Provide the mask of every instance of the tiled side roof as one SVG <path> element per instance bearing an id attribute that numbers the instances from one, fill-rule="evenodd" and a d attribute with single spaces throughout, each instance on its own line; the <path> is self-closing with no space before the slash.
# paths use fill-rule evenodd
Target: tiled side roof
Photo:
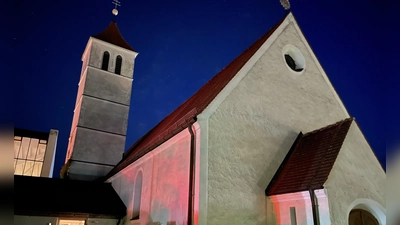
<path id="1" fill-rule="evenodd" d="M 135 51 L 128 43 L 123 37 L 120 32 L 115 22 L 111 22 L 107 28 L 102 32 L 98 34 L 91 36 L 98 39 L 115 45 L 132 51 Z"/>
<path id="2" fill-rule="evenodd" d="M 156 147 L 157 146 L 189 126 L 189 124 L 195 121 L 195 117 L 203 111 L 232 79 L 238 72 L 281 24 L 286 18 L 289 13 L 271 29 L 247 49 L 220 72 L 216 75 L 201 88 L 197 92 L 151 130 L 134 144 L 125 154 L 123 159 L 106 177 L 110 177 Z"/>
<path id="3" fill-rule="evenodd" d="M 113 188 L 109 183 L 81 181 L 39 177 L 18 176 L 14 176 L 14 190 L 15 194 L 14 205 L 14 215 L 44 216 L 67 217 L 73 216 L 115 218 L 122 218 L 126 213 L 126 207 Z"/>
<path id="4" fill-rule="evenodd" d="M 310 188 L 317 189 L 322 188 L 327 179 L 334 164 L 353 120 L 353 118 L 349 118 L 344 120 L 320 129 L 304 134 L 300 133 L 289 152 L 267 188 L 265 192 L 267 196 L 290 193 L 308 190 Z"/>

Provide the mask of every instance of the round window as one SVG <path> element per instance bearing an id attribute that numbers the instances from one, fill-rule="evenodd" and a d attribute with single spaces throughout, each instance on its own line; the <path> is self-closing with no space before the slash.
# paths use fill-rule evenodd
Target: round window
<path id="1" fill-rule="evenodd" d="M 305 61 L 304 57 L 300 51 L 294 46 L 290 44 L 289 44 L 284 47 L 282 52 L 286 65 L 293 71 L 299 73 L 305 70 Z"/>

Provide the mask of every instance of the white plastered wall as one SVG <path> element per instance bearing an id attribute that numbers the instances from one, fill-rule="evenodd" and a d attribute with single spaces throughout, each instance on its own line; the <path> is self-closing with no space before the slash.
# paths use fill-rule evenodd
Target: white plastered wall
<path id="1" fill-rule="evenodd" d="M 350 117 L 301 33 L 291 14 L 282 24 L 199 117 L 208 119 L 208 130 L 207 139 L 201 142 L 202 149 L 208 146 L 206 150 L 202 150 L 202 154 L 207 154 L 207 161 L 201 161 L 203 168 L 207 168 L 206 177 L 208 187 L 200 190 L 201 201 L 205 202 L 200 209 L 200 224 L 263 224 L 267 222 L 266 204 L 264 191 L 296 138 L 300 131 L 308 132 Z M 306 68 L 300 75 L 289 70 L 283 59 L 282 50 L 287 44 L 291 44 L 300 50 L 306 60 Z M 207 194 L 207 199 L 202 199 L 203 194 Z M 202 136 L 206 135 L 202 126 Z"/>
<path id="2" fill-rule="evenodd" d="M 386 204 L 386 175 L 384 171 L 358 126 L 354 121 L 351 126 L 331 172 L 324 186 L 328 191 L 328 195 L 330 206 L 330 212 L 332 225 L 338 225 L 347 224 L 350 211 L 356 208 L 367 210 L 377 218 L 381 225 L 386 224 L 385 208 Z"/>
<path id="3" fill-rule="evenodd" d="M 186 225 L 187 221 L 189 188 L 189 170 L 191 137 L 188 129 L 185 129 L 121 171 L 108 180 L 112 185 L 124 203 L 127 207 L 127 216 L 121 224 L 129 225 L 138 224 L 144 225 L 161 223 L 163 224 Z M 135 178 L 139 171 L 143 174 L 140 216 L 139 220 L 131 220 L 133 207 Z"/>

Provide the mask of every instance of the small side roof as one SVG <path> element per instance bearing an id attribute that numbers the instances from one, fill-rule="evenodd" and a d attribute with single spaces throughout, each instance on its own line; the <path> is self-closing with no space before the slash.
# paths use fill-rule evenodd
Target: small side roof
<path id="1" fill-rule="evenodd" d="M 94 182 L 38 177 L 20 176 L 14 175 L 14 190 L 15 194 L 14 207 L 14 215 L 44 216 L 67 217 L 75 217 L 92 218 L 96 217 L 107 218 L 122 218 L 126 213 L 126 207 L 113 188 L 110 183 Z"/>
<path id="2" fill-rule="evenodd" d="M 112 21 L 106 29 L 100 33 L 91 36 L 100 40 L 104 41 L 117 46 L 136 52 L 128 43 L 123 37 L 120 32 L 116 23 L 117 22 Z"/>
<path id="3" fill-rule="evenodd" d="M 309 188 L 314 189 L 318 189 L 322 188 L 330 173 L 351 125 L 354 119 L 352 117 L 339 122 L 305 134 L 300 133 L 289 151 L 287 155 L 268 186 L 264 192 L 268 196 L 291 193 L 309 190 Z"/>
<path id="4" fill-rule="evenodd" d="M 112 176 L 144 155 L 146 154 L 162 143 L 189 126 L 196 118 L 215 98 L 232 79 L 238 72 L 267 40 L 274 32 L 285 20 L 290 13 L 289 11 L 279 22 L 253 44 L 221 71 L 217 74 L 192 96 L 158 124 L 128 149 L 120 163 L 105 177 L 108 178 Z"/>

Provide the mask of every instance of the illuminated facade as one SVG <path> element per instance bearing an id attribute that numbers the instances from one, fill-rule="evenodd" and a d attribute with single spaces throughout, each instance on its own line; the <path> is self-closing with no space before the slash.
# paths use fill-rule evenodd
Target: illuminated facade
<path id="1" fill-rule="evenodd" d="M 72 204 L 62 209 L 51 207 L 38 209 L 37 205 L 24 206 L 22 197 L 16 211 L 22 215 L 37 215 L 55 215 L 76 221 L 80 220 L 78 210 L 88 223 L 131 225 L 202 225 L 211 224 L 328 225 L 359 224 L 386 225 L 386 175 L 355 120 L 347 111 L 305 38 L 292 13 L 288 13 L 284 18 L 207 83 L 203 87 L 122 154 L 125 141 L 127 119 L 133 76 L 134 61 L 137 54 L 123 38 L 114 22 L 103 32 L 90 38 L 82 58 L 83 63 L 69 145 L 63 173 L 66 179 L 59 180 L 60 202 Z M 19 178 L 19 193 L 25 193 L 24 183 L 35 183 Z M 107 215 L 111 221 L 92 221 L 97 217 Z M 52 187 L 57 185 L 42 180 L 42 187 Z"/>
<path id="2" fill-rule="evenodd" d="M 58 133 L 58 131 L 53 129 L 48 133 L 14 128 L 14 175 L 28 176 L 41 177 L 53 177 L 53 172 L 56 152 Z"/>
<path id="3" fill-rule="evenodd" d="M 126 151 L 122 159 L 103 180 L 111 183 L 127 207 L 127 214 L 123 224 L 193 224 L 198 225 L 215 224 L 326 225 L 359 224 L 359 216 L 366 216 L 363 224 L 386 225 L 385 207 L 386 174 L 367 142 L 354 118 L 350 116 L 301 31 L 292 13 L 288 15 L 208 82 L 197 92 L 158 124 Z"/>

